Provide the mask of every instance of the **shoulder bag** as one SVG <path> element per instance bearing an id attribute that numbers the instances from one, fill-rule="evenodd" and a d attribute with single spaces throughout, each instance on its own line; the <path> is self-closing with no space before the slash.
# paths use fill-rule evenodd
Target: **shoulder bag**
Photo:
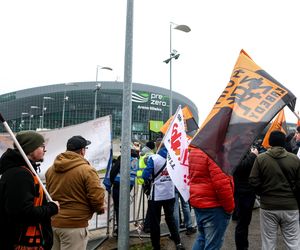
<path id="1" fill-rule="evenodd" d="M 153 182 L 158 175 L 163 171 L 166 166 L 166 161 L 165 163 L 159 170 L 155 175 L 152 176 L 154 177 L 148 180 L 145 180 L 144 185 L 143 183 L 143 187 L 144 195 L 145 193 L 148 197 L 150 195 L 152 182 Z"/>

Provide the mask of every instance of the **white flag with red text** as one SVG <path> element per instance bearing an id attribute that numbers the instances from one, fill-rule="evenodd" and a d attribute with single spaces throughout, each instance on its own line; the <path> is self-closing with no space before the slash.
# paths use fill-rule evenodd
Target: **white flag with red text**
<path id="1" fill-rule="evenodd" d="M 167 162 L 167 169 L 170 176 L 174 184 L 186 202 L 189 200 L 189 181 L 188 158 L 188 143 L 189 145 L 188 139 L 186 135 L 183 116 L 181 106 L 179 106 L 177 110 L 173 120 L 168 130 L 165 135 L 163 143 L 168 151 Z"/>

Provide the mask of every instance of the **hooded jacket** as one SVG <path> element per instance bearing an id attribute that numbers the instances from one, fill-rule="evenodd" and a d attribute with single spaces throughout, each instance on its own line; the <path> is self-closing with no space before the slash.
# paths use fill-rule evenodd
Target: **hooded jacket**
<path id="1" fill-rule="evenodd" d="M 147 162 L 150 156 L 154 154 L 154 153 L 149 147 L 145 146 L 142 149 L 139 160 L 139 166 L 136 174 L 137 178 L 137 184 L 141 185 L 144 184 L 144 179 L 142 177 L 143 172 L 147 165 Z"/>
<path id="2" fill-rule="evenodd" d="M 90 220 L 94 212 L 100 213 L 104 206 L 104 200 L 105 194 L 104 190 L 100 185 L 100 179 L 96 171 L 83 156 L 75 152 L 67 151 L 66 152 L 59 154 L 56 158 L 53 165 L 46 171 L 46 187 L 53 199 L 59 201 L 60 205 L 60 210 L 58 214 L 52 218 L 52 226 L 60 228 L 82 228 L 88 226 L 88 220 Z"/>
<path id="3" fill-rule="evenodd" d="M 20 153 L 14 149 L 8 149 L 2 156 L 0 160 L 0 226 L 0 249 L 8 250 L 13 249 L 13 245 L 17 243 L 21 233 L 29 226 L 36 226 L 37 224 L 41 224 L 44 241 L 44 249 L 51 249 L 52 245 L 52 231 L 50 221 L 51 216 L 58 212 L 57 206 L 52 202 L 46 202 L 45 195 L 41 206 L 34 206 L 34 197 L 38 197 L 39 195 L 37 186 L 35 186 L 33 177 L 30 172 L 29 168 Z M 36 171 L 37 167 L 35 163 L 31 162 Z M 28 170 L 24 168 L 25 166 Z"/>
<path id="4" fill-rule="evenodd" d="M 249 176 L 255 160 L 257 156 L 257 155 L 251 152 L 248 152 L 237 167 L 233 175 L 235 187 L 235 192 L 237 195 L 248 194 L 251 198 L 253 194 L 254 196 L 254 189 L 249 183 Z"/>
<path id="5" fill-rule="evenodd" d="M 300 159 L 295 155 L 286 151 L 283 147 L 275 147 L 271 147 L 268 151 L 257 156 L 252 169 L 249 179 L 250 184 L 254 187 L 257 194 L 260 195 L 260 204 L 262 209 L 271 210 L 297 210 L 298 208 L 296 199 L 287 180 L 278 163 L 278 160 L 288 175 L 289 179 L 293 181 L 299 190 L 300 188 Z"/>
<path id="6" fill-rule="evenodd" d="M 234 209 L 234 188 L 233 177 L 226 175 L 216 163 L 206 155 L 203 151 L 198 148 L 191 148 L 189 155 L 189 164 L 190 186 L 190 202 L 193 207 L 200 208 L 208 208 L 223 207 L 226 213 L 231 213 Z"/>

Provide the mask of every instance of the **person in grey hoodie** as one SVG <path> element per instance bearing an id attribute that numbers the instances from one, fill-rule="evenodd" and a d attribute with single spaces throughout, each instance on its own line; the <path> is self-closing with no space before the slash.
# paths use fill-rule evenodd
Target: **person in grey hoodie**
<path id="1" fill-rule="evenodd" d="M 300 240 L 299 217 L 299 210 L 296 198 L 288 180 L 290 180 L 299 190 L 300 186 L 300 161 L 297 156 L 285 150 L 285 134 L 278 130 L 276 130 L 270 133 L 269 142 L 270 148 L 264 153 L 257 156 L 250 174 L 249 183 L 254 187 L 256 194 L 260 196 L 261 209 L 260 212 L 260 221 L 262 244 L 262 250 L 276 249 L 276 246 L 278 227 L 280 227 L 286 249 L 299 249 Z"/>

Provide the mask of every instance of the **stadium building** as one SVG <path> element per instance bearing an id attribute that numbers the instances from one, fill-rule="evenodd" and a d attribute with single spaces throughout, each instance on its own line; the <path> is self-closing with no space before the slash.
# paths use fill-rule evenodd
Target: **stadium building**
<path id="1" fill-rule="evenodd" d="M 123 82 L 82 82 L 74 82 L 76 83 L 58 84 L 38 87 L 22 90 L 0 95 L 0 111 L 13 131 L 16 132 L 23 130 L 54 129 L 81 123 L 96 118 L 108 115 L 112 115 L 112 123 L 113 139 L 120 138 L 121 134 L 122 118 L 127 119 L 122 116 L 123 88 Z M 151 136 L 152 132 L 158 132 L 158 128 L 169 118 L 170 99 L 169 98 L 170 90 L 154 86 L 136 83 L 132 84 L 132 138 L 138 140 L 148 140 Z M 172 95 L 173 114 L 179 105 L 183 106 L 188 106 L 193 114 L 195 120 L 198 121 L 198 111 L 196 105 L 186 97 L 174 91 Z M 5 132 L 3 127 L 1 127 L 1 132 Z"/>

